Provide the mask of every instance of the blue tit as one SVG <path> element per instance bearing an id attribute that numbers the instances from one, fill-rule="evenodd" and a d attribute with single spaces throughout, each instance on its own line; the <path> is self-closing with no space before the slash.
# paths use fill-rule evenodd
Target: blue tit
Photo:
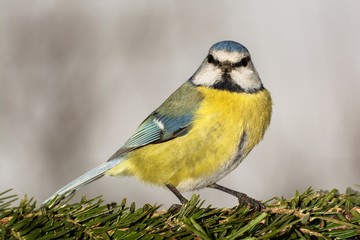
<path id="1" fill-rule="evenodd" d="M 270 122 L 272 110 L 272 102 L 270 94 L 264 87 L 251 59 L 249 51 L 242 45 L 233 41 L 221 41 L 211 47 L 206 58 L 191 78 L 182 85 L 159 107 L 148 116 L 139 126 L 135 132 L 116 153 L 112 155 L 108 161 L 91 170 L 68 184 L 59 190 L 45 202 L 60 194 L 65 197 L 84 186 L 104 176 L 134 176 L 147 183 L 165 187 L 172 191 L 183 204 L 187 202 L 186 198 L 182 196 L 181 192 L 197 190 L 207 187 L 217 189 L 237 197 L 240 204 L 247 204 L 258 210 L 264 207 L 261 203 L 243 193 L 235 191 L 220 185 L 216 183 L 236 168 L 262 138 Z"/>

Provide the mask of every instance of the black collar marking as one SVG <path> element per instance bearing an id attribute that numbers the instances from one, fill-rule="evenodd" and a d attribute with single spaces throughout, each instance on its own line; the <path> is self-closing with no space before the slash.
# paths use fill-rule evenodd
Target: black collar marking
<path id="1" fill-rule="evenodd" d="M 248 89 L 246 90 L 241 87 L 234 82 L 231 77 L 228 73 L 223 73 L 223 74 L 220 81 L 216 82 L 213 86 L 211 86 L 212 88 L 222 90 L 226 90 L 232 92 L 237 92 L 254 93 L 264 89 L 263 85 L 261 84 L 260 88 L 252 89 Z"/>

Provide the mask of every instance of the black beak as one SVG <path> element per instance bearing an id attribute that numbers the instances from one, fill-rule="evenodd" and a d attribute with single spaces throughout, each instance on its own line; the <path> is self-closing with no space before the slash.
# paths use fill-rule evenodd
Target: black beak
<path id="1" fill-rule="evenodd" d="M 231 71 L 233 67 L 232 68 L 231 64 L 225 63 L 220 65 L 220 70 L 221 68 L 222 72 L 226 73 L 231 72 Z"/>

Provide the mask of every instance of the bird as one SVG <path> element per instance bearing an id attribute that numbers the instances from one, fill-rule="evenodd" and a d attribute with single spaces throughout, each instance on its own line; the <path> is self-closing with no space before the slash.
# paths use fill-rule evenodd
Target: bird
<path id="1" fill-rule="evenodd" d="M 72 181 L 60 189 L 44 202 L 44 205 L 56 196 L 67 197 L 82 187 L 104 176 L 133 176 L 141 181 L 166 188 L 176 195 L 182 205 L 189 201 L 181 194 L 185 192 L 199 190 L 205 188 L 213 188 L 232 195 L 238 198 L 239 205 L 245 205 L 259 211 L 265 206 L 260 202 L 242 193 L 218 184 L 217 182 L 236 168 L 262 139 L 270 123 L 272 112 L 272 101 L 270 93 L 264 86 L 254 66 L 249 52 L 246 47 L 236 41 L 227 40 L 218 42 L 211 46 L 207 55 L 195 73 L 172 94 L 140 124 L 133 135 L 126 141 L 124 145 L 105 162 Z"/>

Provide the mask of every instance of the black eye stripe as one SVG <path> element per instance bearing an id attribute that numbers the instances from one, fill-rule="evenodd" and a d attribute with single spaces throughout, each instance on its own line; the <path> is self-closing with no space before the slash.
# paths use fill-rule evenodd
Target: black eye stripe
<path id="1" fill-rule="evenodd" d="M 212 63 L 214 60 L 213 56 L 210 54 L 207 56 L 207 59 L 208 63 Z"/>
<path id="2" fill-rule="evenodd" d="M 246 57 L 244 58 L 240 61 L 234 64 L 234 67 L 246 67 L 250 61 L 250 57 Z"/>
<path id="3" fill-rule="evenodd" d="M 207 57 L 208 64 L 209 63 L 210 63 L 216 66 L 219 66 L 220 64 L 220 62 L 219 61 L 214 59 L 214 58 L 210 53 Z"/>
<path id="4" fill-rule="evenodd" d="M 251 60 L 250 57 L 245 57 L 238 62 L 230 65 L 232 65 L 232 67 L 246 67 Z M 208 54 L 207 58 L 207 62 L 216 66 L 220 66 L 223 64 L 220 61 L 215 59 L 212 54 Z"/>

